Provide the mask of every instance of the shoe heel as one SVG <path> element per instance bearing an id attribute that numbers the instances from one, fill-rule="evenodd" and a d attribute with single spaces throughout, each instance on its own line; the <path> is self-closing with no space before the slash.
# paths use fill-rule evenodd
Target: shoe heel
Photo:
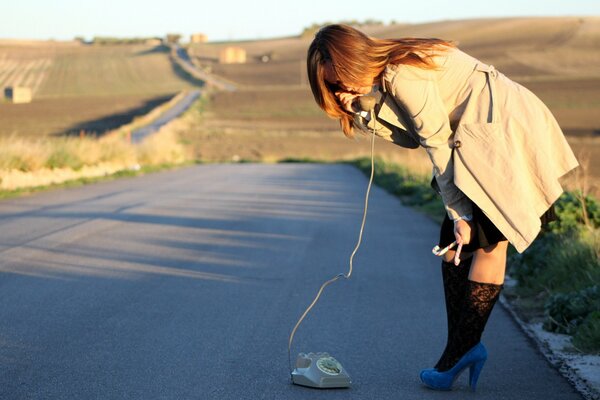
<path id="1" fill-rule="evenodd" d="M 469 374 L 469 384 L 471 388 L 472 391 L 475 391 L 476 389 L 477 382 L 479 378 L 482 369 L 485 363 L 485 359 L 470 365 Z"/>

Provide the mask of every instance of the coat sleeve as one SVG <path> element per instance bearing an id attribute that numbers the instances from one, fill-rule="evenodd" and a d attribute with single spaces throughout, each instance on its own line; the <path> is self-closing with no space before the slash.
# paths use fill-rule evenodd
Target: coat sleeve
<path id="1" fill-rule="evenodd" d="M 404 108 L 409 115 L 414 125 L 415 132 L 419 137 L 420 144 L 425 148 L 432 162 L 434 175 L 447 212 L 452 221 L 472 213 L 471 201 L 454 185 L 454 169 L 452 157 L 452 147 L 451 138 L 453 134 L 448 115 L 439 92 L 438 84 L 433 75 L 434 71 L 406 65 L 398 66 L 389 83 L 388 89 L 399 105 Z"/>

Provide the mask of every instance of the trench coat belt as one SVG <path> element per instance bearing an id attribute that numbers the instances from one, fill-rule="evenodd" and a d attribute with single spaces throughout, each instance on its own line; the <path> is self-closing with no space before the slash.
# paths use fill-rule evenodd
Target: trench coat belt
<path id="1" fill-rule="evenodd" d="M 496 105 L 495 92 L 496 94 L 495 85 L 495 80 L 498 75 L 498 72 L 493 65 L 489 65 L 481 63 L 476 65 L 475 70 L 480 71 L 486 73 L 487 81 L 490 93 L 490 102 L 492 109 L 492 123 L 500 122 L 499 114 Z M 456 140 L 453 144 L 453 148 L 459 148 L 463 145 L 460 140 Z"/>

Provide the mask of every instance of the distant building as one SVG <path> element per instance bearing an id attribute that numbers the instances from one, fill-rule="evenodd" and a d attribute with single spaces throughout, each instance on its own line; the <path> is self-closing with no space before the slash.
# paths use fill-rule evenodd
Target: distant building
<path id="1" fill-rule="evenodd" d="M 178 44 L 181 38 L 181 35 L 179 34 L 175 34 L 171 33 L 166 35 L 166 43 L 169 44 Z"/>
<path id="2" fill-rule="evenodd" d="M 201 33 L 191 34 L 190 41 L 192 43 L 204 43 L 208 41 L 207 35 Z"/>
<path id="3" fill-rule="evenodd" d="M 219 55 L 219 62 L 222 64 L 246 63 L 246 52 L 244 49 L 237 47 L 227 47 L 222 49 Z"/>
<path id="4" fill-rule="evenodd" d="M 161 45 L 163 43 L 162 39 L 158 38 L 148 38 L 150 39 L 146 39 L 145 42 L 146 45 L 157 46 Z"/>
<path id="5" fill-rule="evenodd" d="M 12 87 L 6 87 L 4 92 L 5 98 L 15 104 L 28 103 L 32 102 L 32 92 L 31 88 L 27 87 L 20 87 L 14 86 Z"/>

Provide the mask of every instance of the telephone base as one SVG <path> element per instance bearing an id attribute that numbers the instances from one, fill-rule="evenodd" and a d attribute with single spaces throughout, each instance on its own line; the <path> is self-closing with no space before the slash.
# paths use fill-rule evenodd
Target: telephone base
<path id="1" fill-rule="evenodd" d="M 351 378 L 339 362 L 327 353 L 323 352 L 317 353 L 299 353 L 296 363 L 296 367 L 292 372 L 292 382 L 297 385 L 318 388 L 349 388 L 351 383 Z"/>

